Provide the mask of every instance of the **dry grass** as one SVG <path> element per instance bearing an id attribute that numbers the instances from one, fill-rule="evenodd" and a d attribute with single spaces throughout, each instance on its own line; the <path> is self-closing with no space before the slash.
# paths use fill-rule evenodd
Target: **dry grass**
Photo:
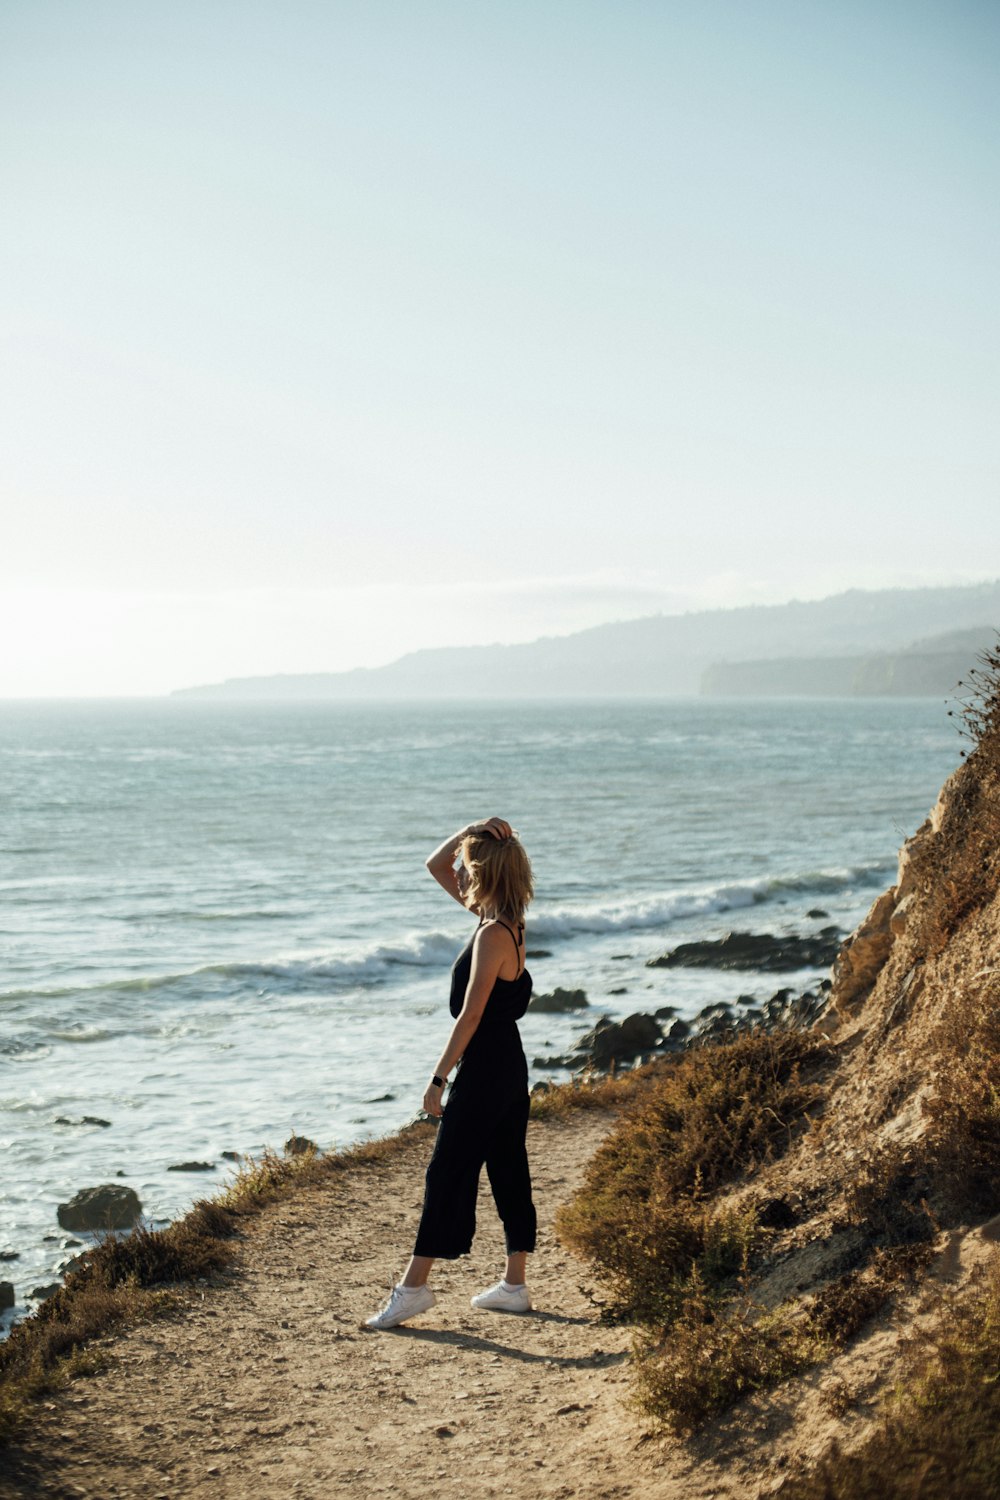
<path id="1" fill-rule="evenodd" d="M 960 1300 L 943 1295 L 935 1333 L 912 1341 L 909 1358 L 896 1389 L 864 1445 L 848 1456 L 834 1449 L 809 1477 L 789 1482 L 781 1489 L 782 1500 L 957 1500 L 994 1500 L 1000 1492 L 1000 1256 L 995 1256 L 973 1294 Z"/>
<path id="2" fill-rule="evenodd" d="M 995 1212 L 1000 1178 L 1000 967 L 977 974 L 968 981 L 940 1021 L 934 1037 L 934 1053 L 939 1061 L 937 1087 L 923 1105 L 928 1120 L 927 1155 L 937 1194 L 951 1216 Z"/>
<path id="3" fill-rule="evenodd" d="M 567 1119 L 574 1112 L 582 1109 L 615 1110 L 643 1096 L 665 1073 L 676 1066 L 678 1058 L 673 1055 L 655 1059 L 639 1067 L 613 1071 L 607 1074 L 585 1073 L 564 1083 L 553 1085 L 546 1090 L 532 1095 L 530 1111 L 531 1118 L 540 1120 Z"/>

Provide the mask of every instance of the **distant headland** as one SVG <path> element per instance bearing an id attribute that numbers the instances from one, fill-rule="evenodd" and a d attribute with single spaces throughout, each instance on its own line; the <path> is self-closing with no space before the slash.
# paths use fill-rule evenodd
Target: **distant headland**
<path id="1" fill-rule="evenodd" d="M 870 591 L 852 590 L 820 600 L 654 616 L 602 625 L 567 635 L 514 645 L 479 645 L 416 650 L 383 667 L 338 672 L 244 677 L 176 690 L 173 697 L 221 700 L 409 700 L 427 698 L 538 698 L 707 696 L 941 696 L 950 693 L 1000 629 L 1000 580 L 968 586 Z"/>

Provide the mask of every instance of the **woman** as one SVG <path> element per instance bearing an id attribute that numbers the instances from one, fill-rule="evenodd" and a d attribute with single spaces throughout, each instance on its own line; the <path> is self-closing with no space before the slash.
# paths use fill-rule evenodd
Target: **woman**
<path id="1" fill-rule="evenodd" d="M 516 1023 L 527 1008 L 533 982 L 525 966 L 524 912 L 533 894 L 531 866 L 516 833 L 506 821 L 498 817 L 467 826 L 446 840 L 427 858 L 426 868 L 453 898 L 480 917 L 479 925 L 452 968 L 450 1007 L 455 1023 L 423 1098 L 424 1111 L 442 1119 L 426 1174 L 424 1202 L 413 1254 L 404 1276 L 381 1311 L 365 1321 L 371 1329 L 391 1328 L 430 1308 L 436 1299 L 426 1283 L 435 1258 L 455 1259 L 471 1250 L 480 1172 L 485 1162 L 497 1209 L 504 1224 L 507 1259 L 503 1280 L 471 1299 L 474 1307 L 517 1312 L 530 1311 L 531 1301 L 525 1281 L 526 1256 L 535 1249 L 536 1223 L 525 1143 L 529 1103 L 526 1062 Z M 461 1061 L 444 1108 L 442 1094 L 448 1073 Z"/>

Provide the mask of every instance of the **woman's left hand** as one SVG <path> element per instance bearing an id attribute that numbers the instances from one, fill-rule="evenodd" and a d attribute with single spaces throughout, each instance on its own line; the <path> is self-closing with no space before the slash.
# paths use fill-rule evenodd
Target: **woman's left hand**
<path id="1" fill-rule="evenodd" d="M 423 1100 L 423 1109 L 426 1114 L 438 1118 L 443 1115 L 443 1107 L 442 1103 L 443 1089 L 439 1086 L 430 1083 L 426 1089 Z"/>

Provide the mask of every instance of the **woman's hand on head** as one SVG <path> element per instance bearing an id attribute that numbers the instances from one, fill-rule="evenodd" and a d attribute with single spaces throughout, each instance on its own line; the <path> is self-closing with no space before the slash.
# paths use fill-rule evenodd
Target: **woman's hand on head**
<path id="1" fill-rule="evenodd" d="M 439 1086 L 430 1083 L 425 1092 L 423 1100 L 423 1109 L 425 1113 L 437 1119 L 443 1115 L 443 1108 L 442 1101 L 443 1089 Z"/>
<path id="2" fill-rule="evenodd" d="M 474 834 L 491 836 L 501 841 L 505 841 L 513 835 L 512 826 L 504 819 L 497 817 L 493 817 L 481 823 L 474 825 L 471 830 Z"/>

